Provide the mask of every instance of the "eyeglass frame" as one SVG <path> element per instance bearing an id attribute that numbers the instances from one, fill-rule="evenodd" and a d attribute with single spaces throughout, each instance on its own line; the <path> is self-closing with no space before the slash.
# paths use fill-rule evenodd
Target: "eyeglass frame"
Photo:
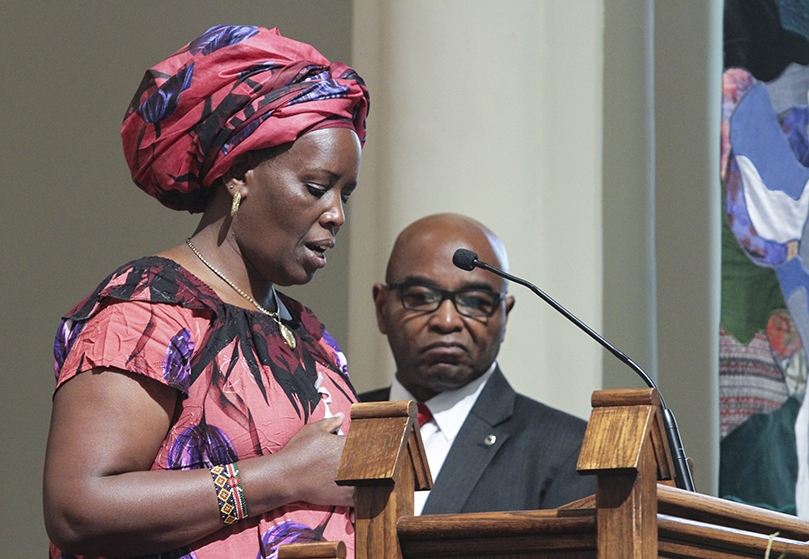
<path id="1" fill-rule="evenodd" d="M 449 299 L 452 303 L 457 313 L 468 318 L 479 319 L 490 318 L 496 313 L 498 308 L 507 294 L 507 292 L 499 292 L 484 288 L 474 287 L 469 287 L 457 290 L 448 290 L 429 284 L 417 281 L 407 281 L 384 285 L 385 289 L 398 291 L 401 304 L 407 310 L 429 314 L 435 312 L 440 309 L 444 302 Z M 470 292 L 474 291 L 487 293 L 492 295 L 496 298 L 492 305 L 492 309 L 489 314 L 473 315 L 464 314 L 458 307 L 456 297 L 459 293 Z M 404 301 L 404 294 L 403 290 L 412 287 L 422 287 L 432 290 L 441 294 L 441 298 L 438 302 L 436 308 L 431 310 L 415 309 L 407 306 Z"/>

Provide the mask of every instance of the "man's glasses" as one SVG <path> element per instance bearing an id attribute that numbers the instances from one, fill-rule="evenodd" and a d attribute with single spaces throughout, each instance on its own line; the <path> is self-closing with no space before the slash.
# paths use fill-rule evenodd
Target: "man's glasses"
<path id="1" fill-rule="evenodd" d="M 402 304 L 406 309 L 428 313 L 436 311 L 443 303 L 447 299 L 451 300 L 458 313 L 467 317 L 476 318 L 490 317 L 497 309 L 505 294 L 488 290 L 478 289 L 466 289 L 451 291 L 429 286 L 405 283 L 386 285 L 387 289 L 395 289 L 399 291 Z"/>

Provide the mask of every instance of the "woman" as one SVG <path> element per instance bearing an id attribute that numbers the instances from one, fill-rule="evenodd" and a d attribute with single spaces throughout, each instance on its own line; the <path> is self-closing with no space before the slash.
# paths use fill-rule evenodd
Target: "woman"
<path id="1" fill-rule="evenodd" d="M 368 106 L 368 93 L 356 72 L 339 63 L 331 64 L 310 46 L 281 37 L 277 31 L 254 27 L 217 26 L 148 71 L 125 116 L 122 131 L 125 154 L 136 184 L 169 208 L 204 213 L 196 232 L 183 244 L 119 268 L 64 318 L 56 338 L 55 361 L 57 380 L 45 468 L 44 503 L 52 557 L 145 555 L 198 558 L 272 557 L 280 543 L 342 539 L 353 549 L 353 529 L 348 515 L 354 492 L 334 484 L 351 403 L 357 401 L 339 348 L 308 309 L 275 291 L 274 285 L 306 284 L 322 265 L 344 220 L 343 206 L 356 185 Z"/>

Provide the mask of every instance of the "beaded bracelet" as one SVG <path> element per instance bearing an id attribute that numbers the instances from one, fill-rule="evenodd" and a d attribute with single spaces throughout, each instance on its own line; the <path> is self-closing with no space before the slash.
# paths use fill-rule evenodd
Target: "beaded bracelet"
<path id="1" fill-rule="evenodd" d="M 219 508 L 222 519 L 225 525 L 229 525 L 248 516 L 245 500 L 238 469 L 235 463 L 218 466 L 211 467 L 210 471 L 214 484 Z"/>

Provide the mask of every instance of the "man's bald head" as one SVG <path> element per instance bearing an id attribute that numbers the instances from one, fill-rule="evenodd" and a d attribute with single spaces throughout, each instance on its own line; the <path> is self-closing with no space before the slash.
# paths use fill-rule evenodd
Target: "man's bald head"
<path id="1" fill-rule="evenodd" d="M 488 260 L 477 251 L 482 260 L 507 272 L 509 268 L 507 252 L 504 244 L 490 229 L 476 220 L 459 214 L 448 213 L 427 216 L 412 223 L 408 226 L 398 235 L 389 259 L 386 271 L 386 282 L 391 283 L 391 274 L 396 272 L 397 262 L 401 259 L 402 255 L 412 249 L 411 245 L 421 239 L 437 240 L 443 238 L 451 238 L 458 239 L 461 243 L 465 240 L 470 244 L 487 243 L 495 258 Z M 460 243 L 456 248 L 471 248 Z"/>

